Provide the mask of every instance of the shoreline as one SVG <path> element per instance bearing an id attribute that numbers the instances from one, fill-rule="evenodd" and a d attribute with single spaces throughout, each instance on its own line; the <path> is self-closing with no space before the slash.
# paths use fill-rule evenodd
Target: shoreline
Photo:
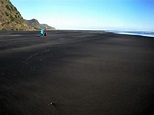
<path id="1" fill-rule="evenodd" d="M 116 34 L 131 35 L 139 36 L 148 37 L 154 37 L 154 32 L 150 31 L 126 31 L 112 30 L 60 30 L 56 29 L 58 30 L 47 30 L 47 32 L 57 31 L 70 32 L 68 31 L 73 32 L 84 32 L 99 33 L 110 32 Z M 7 30 L 9 31 L 5 30 L 0 30 L 0 34 L 1 32 L 3 33 L 7 33 L 7 32 L 11 33 L 15 33 L 18 32 L 16 33 L 21 32 L 39 32 L 39 30 L 33 31 L 15 31 Z"/>

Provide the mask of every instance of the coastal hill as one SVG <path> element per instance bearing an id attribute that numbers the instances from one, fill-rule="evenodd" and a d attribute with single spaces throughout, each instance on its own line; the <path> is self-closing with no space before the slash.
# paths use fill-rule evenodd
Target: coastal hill
<path id="1" fill-rule="evenodd" d="M 17 9 L 18 8 L 14 7 L 12 3 L 8 0 L 0 0 L 0 30 L 33 30 L 33 28 L 27 27 L 29 26 L 25 23 L 23 18 L 20 13 Z"/>
<path id="2" fill-rule="evenodd" d="M 37 30 L 41 28 L 44 29 L 44 28 L 49 29 L 56 29 L 52 27 L 51 27 L 47 25 L 45 27 L 40 24 L 36 19 L 29 20 L 25 20 L 17 9 L 10 1 L 11 0 L 0 0 L 0 30 Z"/>
<path id="3" fill-rule="evenodd" d="M 52 27 L 46 24 L 40 24 L 40 28 L 50 30 L 55 30 L 57 28 L 53 27 Z"/>
<path id="4" fill-rule="evenodd" d="M 40 29 L 54 30 L 55 30 L 55 28 L 50 26 L 46 24 L 40 24 L 38 20 L 36 19 L 26 20 L 25 18 L 25 22 L 28 26 L 32 27 L 37 30 Z"/>

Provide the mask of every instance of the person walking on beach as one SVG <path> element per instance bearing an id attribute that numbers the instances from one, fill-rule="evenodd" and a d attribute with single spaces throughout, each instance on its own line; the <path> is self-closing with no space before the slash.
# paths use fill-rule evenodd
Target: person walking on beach
<path id="1" fill-rule="evenodd" d="M 47 36 L 47 32 L 45 28 L 44 32 L 44 36 Z"/>
<path id="2" fill-rule="evenodd" d="M 44 34 L 44 32 L 42 28 L 40 31 L 40 35 L 43 36 Z"/>

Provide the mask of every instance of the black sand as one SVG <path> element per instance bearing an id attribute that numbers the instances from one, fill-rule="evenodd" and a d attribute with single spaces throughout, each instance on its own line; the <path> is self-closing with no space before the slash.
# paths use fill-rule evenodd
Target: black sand
<path id="1" fill-rule="evenodd" d="M 126 35 L 121 35 L 109 33 L 90 31 L 54 31 L 48 32 L 48 36 L 44 37 L 39 37 L 39 32 L 9 32 L 1 31 L 0 34 L 0 115 L 154 115 L 154 47 L 154 38 Z"/>

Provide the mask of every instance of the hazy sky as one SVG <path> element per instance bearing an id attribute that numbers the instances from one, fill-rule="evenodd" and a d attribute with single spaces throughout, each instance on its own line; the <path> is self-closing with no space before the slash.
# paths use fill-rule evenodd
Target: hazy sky
<path id="1" fill-rule="evenodd" d="M 34 18 L 38 20 L 39 20 L 40 23 L 46 23 L 50 25 L 51 26 L 53 26 L 57 29 L 113 29 L 113 30 L 117 29 L 124 30 L 145 30 L 154 31 L 154 0 L 10 0 L 16 7 L 20 12 L 25 19 L 30 19 Z"/>

